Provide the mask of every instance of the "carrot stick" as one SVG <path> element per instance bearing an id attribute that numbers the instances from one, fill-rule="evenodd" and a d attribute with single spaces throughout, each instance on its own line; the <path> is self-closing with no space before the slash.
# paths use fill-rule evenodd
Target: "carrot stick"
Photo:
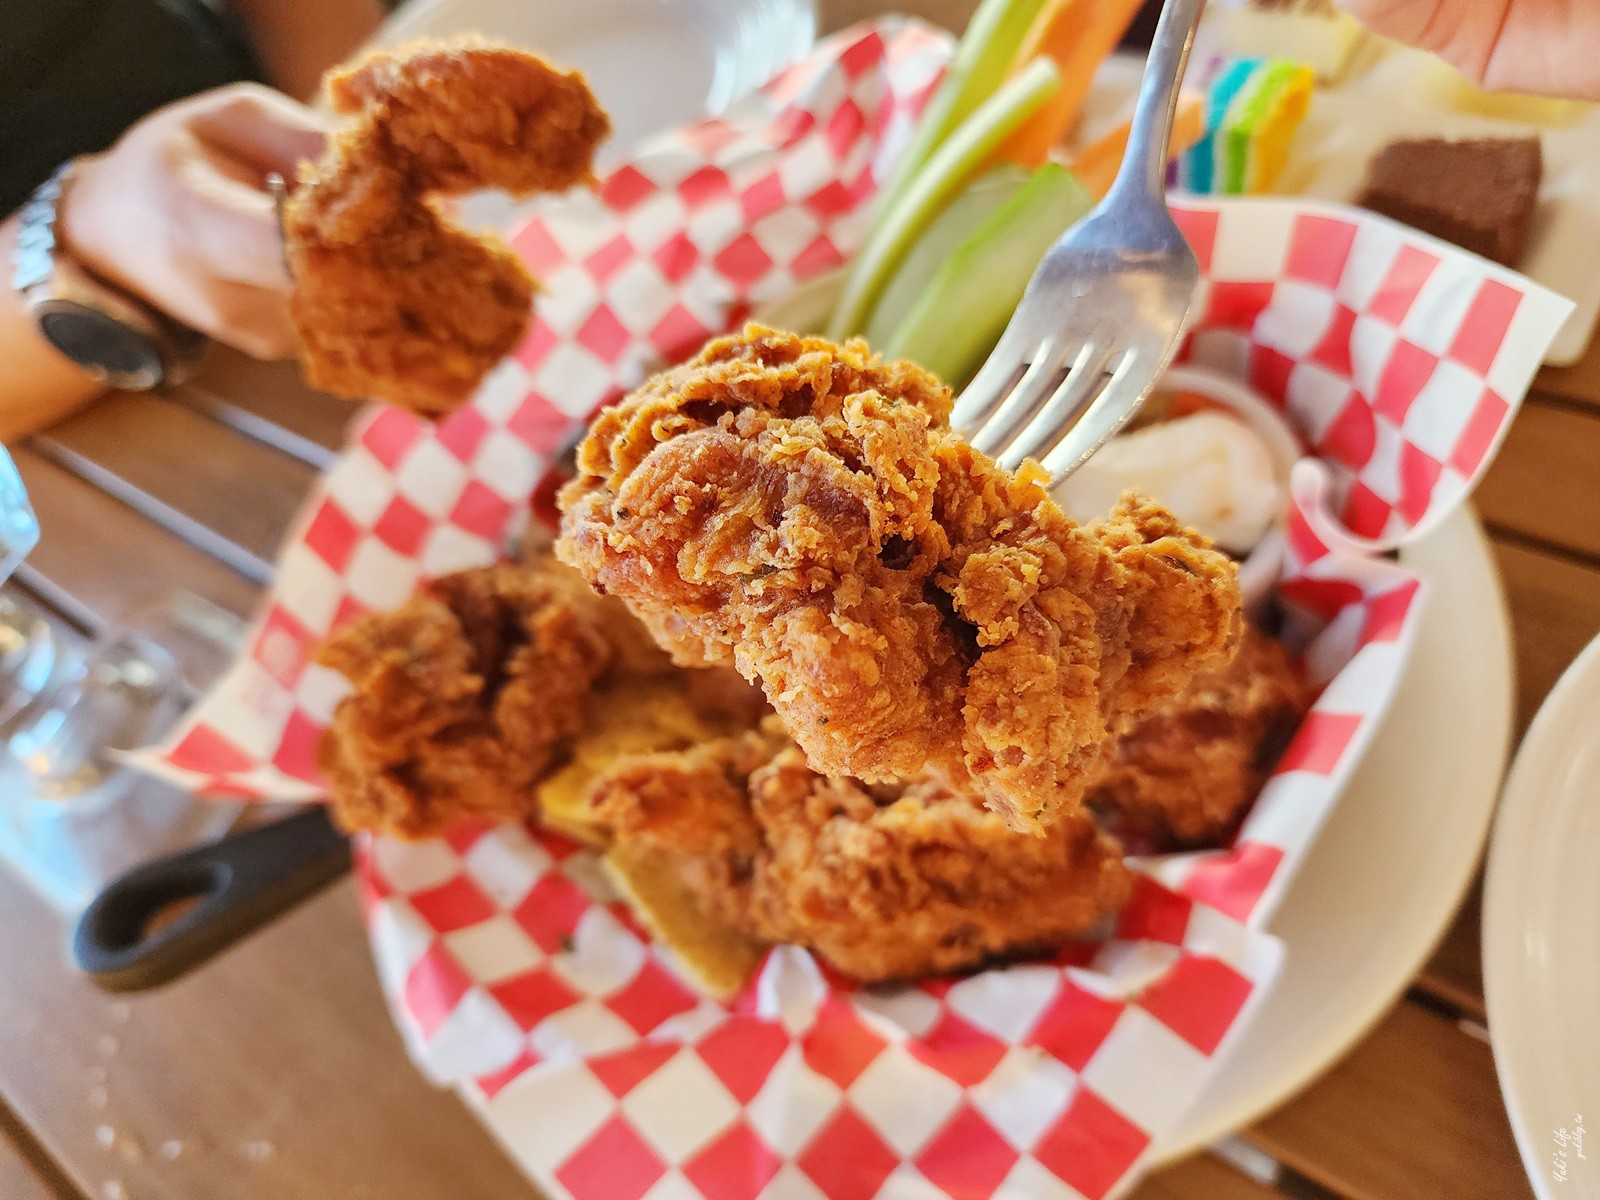
<path id="1" fill-rule="evenodd" d="M 1070 169 L 1087 190 L 1098 199 L 1104 197 L 1113 183 L 1126 151 L 1131 129 L 1131 121 L 1119 126 L 1079 151 L 1070 161 Z M 1186 91 L 1181 94 L 1173 126 L 1169 155 L 1175 158 L 1190 149 L 1204 133 L 1205 96 L 1199 92 Z"/>
<path id="2" fill-rule="evenodd" d="M 1018 49 L 1031 32 L 1047 0 L 986 0 L 978 6 L 961 38 L 945 78 L 919 120 L 910 143 L 875 200 L 875 214 L 885 213 L 912 183 L 922 164 L 971 113 L 1016 71 Z"/>
<path id="3" fill-rule="evenodd" d="M 1012 71 L 1020 70 L 1035 57 L 1046 56 L 1056 61 L 1062 81 L 1056 94 L 997 150 L 993 161 L 1012 161 L 1032 170 L 1045 161 L 1051 148 L 1067 135 L 1081 108 L 1098 67 L 1116 47 L 1141 6 L 1140 0 L 1049 0 L 1019 49 Z"/>

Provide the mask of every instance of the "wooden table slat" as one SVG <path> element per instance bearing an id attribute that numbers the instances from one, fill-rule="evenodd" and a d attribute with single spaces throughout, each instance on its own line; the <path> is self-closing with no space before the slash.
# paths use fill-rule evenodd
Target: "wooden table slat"
<path id="1" fill-rule="evenodd" d="M 1600 409 L 1600 336 L 1592 340 L 1583 358 L 1568 367 L 1546 367 L 1536 377 L 1533 387 L 1535 393 L 1552 394 L 1577 403 Z"/>
<path id="2" fill-rule="evenodd" d="M 171 397 L 319 469 L 329 465 L 343 446 L 348 428 L 360 410 L 358 405 L 318 392 L 305 383 L 295 362 L 262 362 L 223 346 L 213 346 L 197 375 L 172 388 Z"/>
<path id="3" fill-rule="evenodd" d="M 1280 1192 L 1249 1177 L 1228 1163 L 1211 1154 L 1201 1153 L 1152 1175 L 1131 1193 L 1128 1200 L 1283 1200 Z"/>
<path id="4" fill-rule="evenodd" d="M 1490 523 L 1578 554 L 1600 558 L 1600 462 L 1600 417 L 1568 407 L 1558 407 L 1533 401 L 1526 405 L 1514 423 L 1499 458 L 1474 495 L 1480 511 Z"/>
<path id="5" fill-rule="evenodd" d="M 1499 538 L 1492 548 L 1506 588 L 1513 624 L 1518 692 L 1518 734 L 1524 731 L 1558 678 L 1600 630 L 1600 567 L 1557 557 Z M 1500 482 L 1492 472 L 1498 490 L 1509 490 L 1513 485 Z M 1600 457 L 1600 439 L 1593 448 Z M 1600 432 L 1600 419 L 1592 422 Z M 1596 490 L 1596 501 L 1600 504 L 1600 490 Z"/>
<path id="6" fill-rule="evenodd" d="M 41 541 L 20 572 L 25 582 L 75 617 L 97 627 L 112 624 L 139 605 L 174 588 L 192 592 L 243 618 L 251 614 L 260 590 L 232 569 L 150 522 L 147 518 L 59 467 L 24 449 L 13 453 L 41 525 Z"/>
<path id="7" fill-rule="evenodd" d="M 282 535 L 317 476 L 312 468 L 269 447 L 250 440 L 172 400 L 151 394 L 116 393 L 34 438 L 32 448 L 149 515 L 154 520 L 261 583 L 267 580 Z"/>
<path id="8" fill-rule="evenodd" d="M 4 1132 L 0 1130 L 0 1196 L 7 1200 L 78 1200 L 72 1193 L 62 1193 L 42 1179 L 23 1152 Z"/>
<path id="9" fill-rule="evenodd" d="M 1515 636 L 1518 692 L 1518 733 L 1523 732 L 1566 667 L 1600 631 L 1600 568 L 1534 551 L 1501 538 L 1492 547 L 1507 591 Z M 1418 986 L 1436 999 L 1480 1020 L 1485 1017 L 1481 955 L 1481 879 L 1418 979 Z"/>
<path id="10" fill-rule="evenodd" d="M 1459 913 L 1417 980 L 1417 986 L 1432 998 L 1468 1016 L 1481 1021 L 1486 1018 L 1481 947 L 1481 876 L 1465 900 Z"/>
<path id="11" fill-rule="evenodd" d="M 1412 1003 L 1402 1003 L 1320 1081 L 1246 1133 L 1247 1139 L 1294 1170 L 1350 1200 L 1388 1200 L 1430 1197 L 1452 1200 L 1514 1200 L 1531 1196 L 1500 1096 L 1489 1046 L 1465 1033 L 1453 1022 Z"/>
<path id="12" fill-rule="evenodd" d="M 533 1199 L 531 1187 L 453 1095 L 430 1087 L 407 1058 L 379 993 L 352 883 L 345 880 L 175 985 L 122 999 L 97 992 L 65 964 L 61 920 L 8 873 L 0 872 L 0 912 L 5 912 L 7 962 L 28 964 L 26 970 L 6 972 L 0 1004 L 0 1093 L 83 1193 L 98 1200 L 115 1180 L 132 1200 L 256 1197 L 354 1200 Z"/>

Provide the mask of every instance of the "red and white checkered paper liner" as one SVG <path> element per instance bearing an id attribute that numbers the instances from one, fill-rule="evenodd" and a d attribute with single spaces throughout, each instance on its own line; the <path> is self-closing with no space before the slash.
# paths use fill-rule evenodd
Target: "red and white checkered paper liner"
<path id="1" fill-rule="evenodd" d="M 579 1197 L 1107 1196 L 1129 1184 L 1142 1155 L 1177 1123 L 1271 984 L 1282 950 L 1263 925 L 1391 699 L 1422 607 L 1418 580 L 1370 551 L 1417 534 L 1459 502 L 1487 463 L 1566 309 L 1562 301 L 1507 272 L 1372 216 L 1291 202 L 1195 200 L 1177 206 L 1207 276 L 1208 298 L 1188 354 L 1245 376 L 1285 409 L 1319 458 L 1297 469 L 1284 581 L 1308 671 L 1327 687 L 1228 850 L 1139 860 L 1135 899 L 1105 938 L 1072 946 L 1058 959 L 891 990 L 857 990 L 793 947 L 773 950 L 748 992 L 727 1007 L 700 997 L 608 891 L 592 854 L 540 830 L 500 826 L 417 843 L 361 838 L 357 864 L 380 976 L 415 1060 L 434 1080 L 462 1085 L 517 1136 L 510 1147 L 549 1193 Z M 596 406 L 848 256 L 859 242 L 869 199 L 949 58 L 948 37 L 893 19 L 845 32 L 730 114 L 660 138 L 588 194 L 553 201 L 510 239 L 546 284 L 529 336 L 465 409 L 434 429 L 395 409 L 375 412 L 323 480 L 287 542 L 265 610 L 235 668 L 145 765 L 181 785 L 231 795 L 309 798 L 319 794 L 313 748 L 343 685 L 308 659 L 319 639 L 362 612 L 402 602 L 424 578 L 500 557 L 552 460 Z"/>

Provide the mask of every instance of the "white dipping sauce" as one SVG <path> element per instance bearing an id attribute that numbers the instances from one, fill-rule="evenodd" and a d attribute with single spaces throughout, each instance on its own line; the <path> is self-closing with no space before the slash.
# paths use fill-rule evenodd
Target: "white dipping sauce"
<path id="1" fill-rule="evenodd" d="M 1111 440 L 1052 493 L 1069 516 L 1082 523 L 1107 515 L 1124 489 L 1138 488 L 1162 503 L 1176 516 L 1239 558 L 1251 552 L 1265 536 L 1283 503 L 1272 455 L 1259 436 L 1236 418 L 1213 411 L 1204 411 L 1154 424 Z"/>

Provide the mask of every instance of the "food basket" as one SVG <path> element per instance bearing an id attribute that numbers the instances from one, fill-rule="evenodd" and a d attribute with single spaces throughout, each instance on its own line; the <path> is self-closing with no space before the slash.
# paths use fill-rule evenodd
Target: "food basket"
<path id="1" fill-rule="evenodd" d="M 727 1005 L 700 995 L 608 889 L 593 853 L 537 827 L 462 828 L 443 839 L 359 838 L 358 873 L 379 976 L 417 1066 L 528 1133 L 513 1150 L 547 1194 L 609 1200 L 665 1196 L 1109 1196 L 1130 1185 L 1149 1149 L 1180 1120 L 1271 986 L 1284 948 L 1267 929 L 1273 910 L 1389 705 L 1426 597 L 1418 580 L 1383 553 L 1426 531 L 1463 500 L 1492 457 L 1567 306 L 1520 277 L 1376 217 L 1288 200 L 1177 201 L 1174 212 L 1200 259 L 1206 292 L 1184 357 L 1245 378 L 1289 417 L 1313 455 L 1295 467 L 1281 598 L 1288 636 L 1321 694 L 1230 846 L 1140 859 L 1133 899 L 1107 934 L 1039 960 L 897 988 L 854 987 L 793 946 L 773 948 L 747 989 Z M 288 537 L 267 602 L 240 661 L 146 765 L 171 780 L 224 795 L 308 800 L 320 794 L 314 748 L 344 683 L 309 660 L 320 638 L 363 612 L 400 604 L 423 579 L 503 557 L 531 512 L 548 509 L 550 468 L 590 414 L 646 375 L 843 263 L 862 238 L 868 205 L 950 56 L 950 38 L 911 21 L 888 19 L 846 31 L 725 115 L 657 138 L 589 192 L 553 199 L 509 239 L 544 284 L 528 336 L 464 409 L 434 428 L 398 409 L 377 408 L 361 422 Z"/>

